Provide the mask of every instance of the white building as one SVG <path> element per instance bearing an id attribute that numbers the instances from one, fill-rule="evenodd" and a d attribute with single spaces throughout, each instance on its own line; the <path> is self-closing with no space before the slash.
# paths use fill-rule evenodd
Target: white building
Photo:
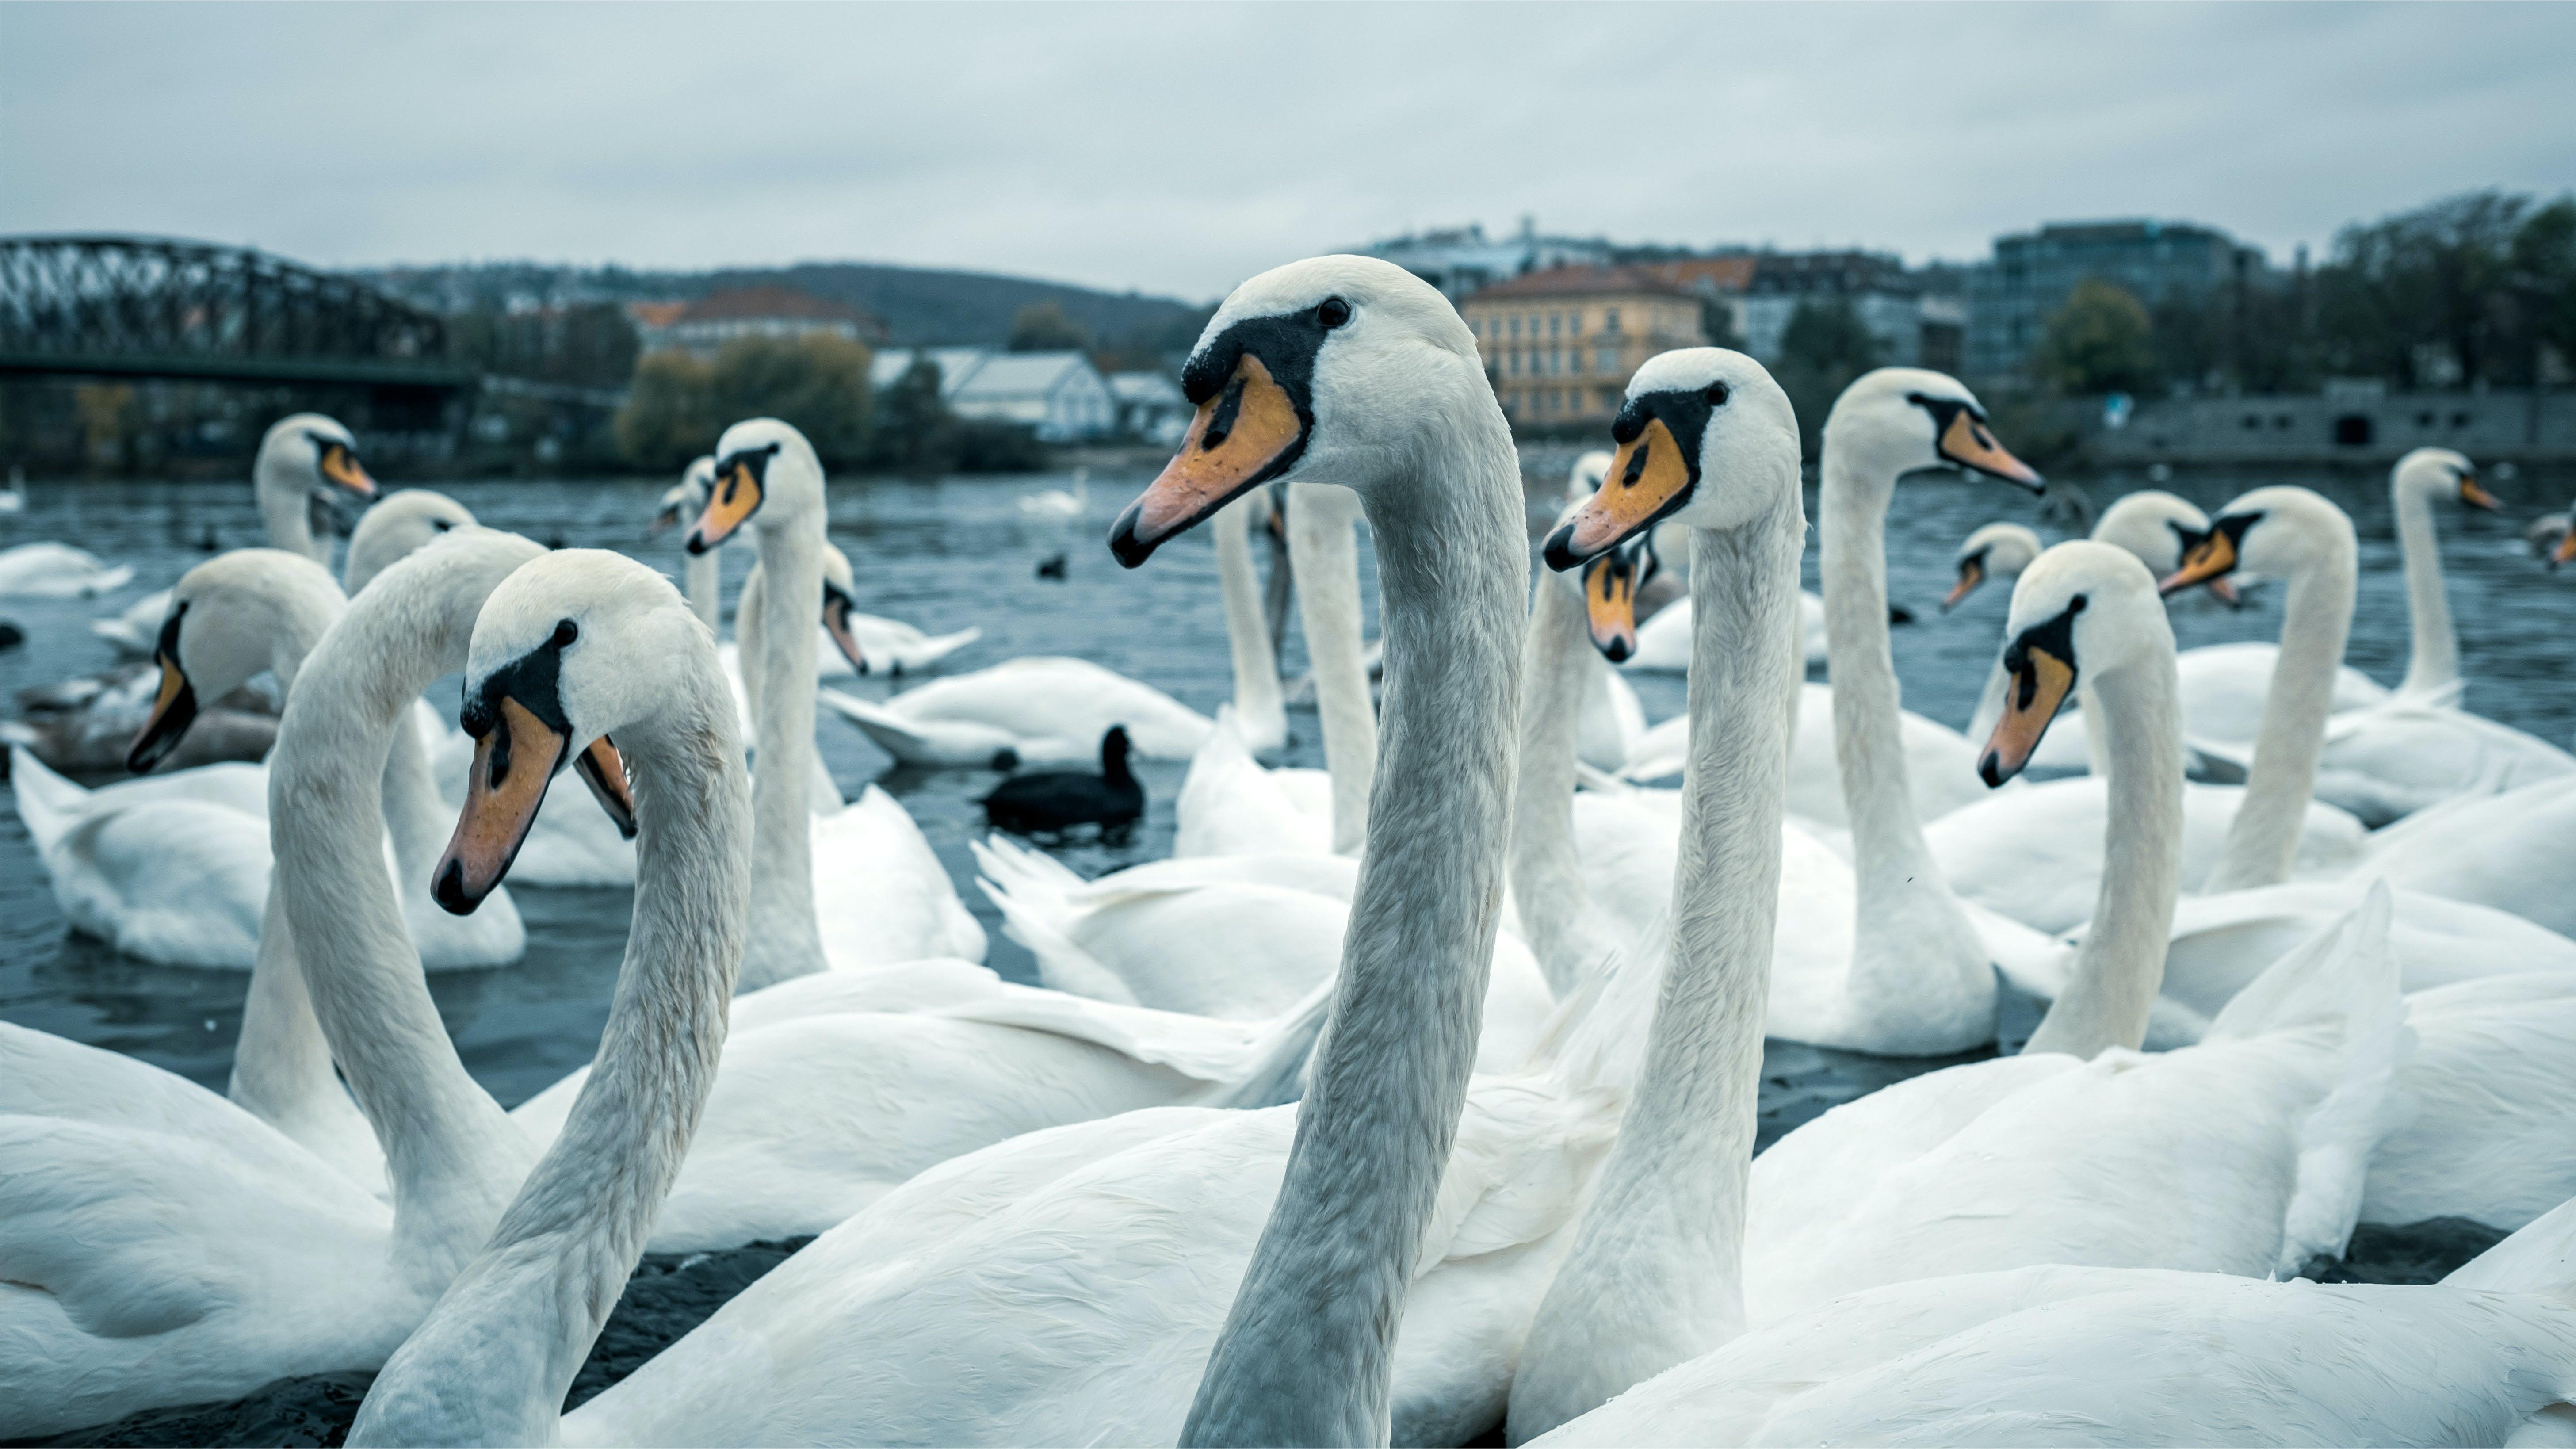
<path id="1" fill-rule="evenodd" d="M 872 386 L 889 387 L 909 369 L 917 355 L 926 355 L 941 368 L 941 399 L 958 417 L 1026 426 L 1043 442 L 1057 443 L 1087 440 L 1117 431 L 1120 412 L 1108 382 L 1079 350 L 1015 353 L 983 348 L 936 348 L 919 350 L 891 349 L 877 353 L 872 368 Z"/>
<path id="2" fill-rule="evenodd" d="M 821 333 L 872 344 L 884 338 L 884 323 L 862 308 L 776 285 L 721 290 L 673 309 L 672 304 L 635 304 L 628 307 L 646 350 L 673 346 L 710 358 L 728 342 L 743 337 L 796 337 Z"/>
<path id="3" fill-rule="evenodd" d="M 1107 379 L 1118 407 L 1120 431 L 1166 446 L 1177 444 L 1185 433 L 1194 410 L 1176 381 L 1164 373 L 1153 371 L 1115 373 Z"/>

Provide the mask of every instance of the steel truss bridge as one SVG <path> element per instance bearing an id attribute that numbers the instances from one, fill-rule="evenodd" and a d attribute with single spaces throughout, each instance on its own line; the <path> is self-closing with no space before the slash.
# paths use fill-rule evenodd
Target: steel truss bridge
<path id="1" fill-rule="evenodd" d="M 342 384 L 372 389 L 379 397 L 438 407 L 480 380 L 447 361 L 444 323 L 437 317 L 355 282 L 257 251 L 192 241 L 125 236 L 83 235 L 0 237 L 0 373 L 15 377 L 57 374 L 261 384 Z"/>

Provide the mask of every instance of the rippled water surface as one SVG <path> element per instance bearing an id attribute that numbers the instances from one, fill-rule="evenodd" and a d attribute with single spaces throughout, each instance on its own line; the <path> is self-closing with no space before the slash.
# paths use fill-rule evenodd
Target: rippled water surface
<path id="1" fill-rule="evenodd" d="M 1075 654 L 1127 673 L 1211 713 L 1232 688 L 1212 552 L 1204 530 L 1166 547 L 1143 570 L 1119 570 L 1101 543 L 1110 519 L 1148 474 L 1092 476 L 1090 515 L 1076 523 L 1024 516 L 1017 501 L 1068 479 L 841 480 L 832 491 L 831 536 L 855 562 L 860 608 L 939 632 L 980 626 L 984 637 L 948 661 L 949 670 L 981 668 L 1020 654 Z M 10 1020 L 137 1055 L 222 1090 L 247 975 L 150 966 L 69 932 L 15 810 L 0 818 L 0 1011 Z M 86 628 L 220 549 L 263 541 L 246 485 L 129 483 L 32 487 L 23 512 L 0 520 L 0 543 L 68 541 L 137 570 L 129 587 L 96 600 L 0 602 L 29 641 L 0 660 L 7 691 L 100 670 L 114 657 Z M 434 991 L 469 1068 L 506 1104 L 518 1102 L 591 1056 L 624 944 L 627 891 L 517 889 L 531 948 L 519 966 L 434 976 Z M 2576 575 L 2546 576 L 2521 548 L 2520 522 L 2544 507 L 2539 490 L 2506 488 L 2503 518 L 2445 509 L 2439 521 L 2473 710 L 2564 744 L 2576 722 Z M 2001 484 L 1930 474 L 1904 483 L 1888 528 L 1892 598 L 1917 616 L 1893 636 L 1908 707 L 1963 725 L 1999 642 L 2008 591 L 1990 586 L 1951 617 L 1937 614 L 1956 544 L 1974 526 L 2001 517 L 2040 523 L 2037 503 Z M 820 724 L 822 754 L 847 794 L 878 782 L 912 811 L 992 938 L 991 964 L 1005 975 L 1032 980 L 1031 964 L 975 886 L 966 841 L 982 828 L 977 800 L 999 778 L 986 772 L 900 770 L 855 731 L 827 715 Z M 647 540 L 643 527 L 666 479 L 603 482 L 489 481 L 438 485 L 490 523 L 551 544 L 616 548 L 678 573 L 676 539 Z M 2384 480 L 2355 475 L 2288 479 L 2203 474 L 2167 485 L 2211 507 L 2260 482 L 2300 481 L 2328 492 L 2356 515 L 2365 574 L 2348 662 L 2390 683 L 2404 671 L 2407 622 Z M 1765 1137 L 1860 1091 L 1935 1063 L 1876 1062 L 1775 1044 L 1764 1083 Z M 1147 762 L 1140 769 L 1154 801 L 1148 826 L 1122 847 L 1080 846 L 1059 853 L 1087 876 L 1168 853 L 1181 764 Z M 2175 611 L 2182 646 L 2273 636 L 2278 620 L 2276 589 L 2241 614 L 2187 602 Z M 1679 676 L 1631 676 L 1654 719 L 1682 708 Z M 1558 459 L 1531 457 L 1533 521 L 1550 517 Z M 1312 711 L 1292 714 L 1295 763 L 1322 763 Z M 725 551 L 728 608 L 751 556 Z M 2083 484 L 2098 504 L 2138 483 L 2096 478 Z M 861 694 L 885 695 L 915 681 L 843 681 Z M 1036 563 L 1064 553 L 1064 581 L 1036 578 Z M 1292 628 L 1286 671 L 1305 668 Z M 454 680 L 431 696 L 453 712 Z"/>

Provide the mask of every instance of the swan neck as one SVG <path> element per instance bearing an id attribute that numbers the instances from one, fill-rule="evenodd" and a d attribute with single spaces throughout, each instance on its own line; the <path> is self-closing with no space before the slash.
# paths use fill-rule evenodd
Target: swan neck
<path id="1" fill-rule="evenodd" d="M 1900 687 L 1892 659 L 1885 584 L 1884 519 L 1896 484 L 1892 475 L 1868 473 L 1850 459 L 1842 438 L 1828 426 L 1821 472 L 1821 572 L 1828 637 L 1835 752 L 1851 830 L 1855 891 L 1854 950 L 1843 993 L 1853 1009 L 1852 1036 L 1876 1051 L 1949 1052 L 1991 1039 L 1992 959 L 1928 849 L 1914 805 L 1903 739 Z"/>
<path id="2" fill-rule="evenodd" d="M 2087 707 L 2087 726 L 2107 757 L 2105 855 L 2096 908 L 2067 982 L 2024 1050 L 2065 1052 L 2088 1060 L 2106 1047 L 2141 1048 L 2161 980 L 2179 884 L 2183 770 L 2178 677 L 2170 643 L 2148 664 L 2103 675 L 2093 686 L 2099 709 Z"/>
<path id="3" fill-rule="evenodd" d="M 1341 969 L 1314 1079 L 1303 1099 L 1281 1189 L 1199 1387 L 1182 1444 L 1385 1444 L 1391 1431 L 1393 1349 L 1411 1278 L 1463 1108 L 1499 916 L 1517 727 L 1519 646 L 1528 594 L 1528 550 L 1515 448 L 1487 389 L 1464 387 L 1425 453 L 1449 476 L 1392 481 L 1367 500 L 1379 563 L 1387 658 L 1386 724 Z"/>
<path id="4" fill-rule="evenodd" d="M 2391 487 L 2408 595 L 2411 632 L 2410 662 L 2399 692 L 2410 695 L 2438 694 L 2460 681 L 2456 630 L 2446 598 L 2437 530 L 2432 503 L 2425 490 L 2400 483 Z"/>
<path id="5" fill-rule="evenodd" d="M 1289 551 L 1332 787 L 1334 851 L 1341 854 L 1356 854 L 1365 842 L 1378 744 L 1378 727 L 1364 656 L 1356 533 L 1359 503 L 1350 490 L 1335 484 L 1292 484 L 1288 521 Z"/>
<path id="6" fill-rule="evenodd" d="M 1851 826 L 1858 886 L 1866 898 L 1873 885 L 1924 877 L 1934 869 L 1913 804 L 1901 732 L 1901 691 L 1892 660 L 1884 560 L 1884 524 L 1895 481 L 1867 478 L 1836 450 L 1829 450 L 1823 463 L 1819 505 L 1823 516 L 1820 565 L 1826 621 L 1837 760 Z"/>
<path id="7" fill-rule="evenodd" d="M 2210 893 L 2278 884 L 2288 880 L 2313 789 L 2352 614 L 2357 583 L 2352 544 L 2348 538 L 2294 575 L 2287 590 L 2279 651 L 2256 742 L 2245 793 L 2217 863 L 2202 889 Z"/>
<path id="8" fill-rule="evenodd" d="M 1287 726 L 1277 663 L 1266 626 L 1249 540 L 1250 514 L 1261 502 L 1257 492 L 1229 504 L 1212 520 L 1218 574 L 1234 678 L 1234 707 L 1238 729 L 1255 753 L 1267 753 L 1285 746 Z"/>
<path id="9" fill-rule="evenodd" d="M 1598 966 L 1617 938 L 1607 916 L 1593 905 L 1584 883 L 1574 832 L 1573 811 L 1584 692 L 1600 656 L 1591 644 L 1585 602 L 1557 579 L 1541 578 L 1535 591 L 1522 661 L 1521 730 L 1509 851 L 1509 879 L 1522 927 L 1556 995 L 1561 999 Z"/>
<path id="10" fill-rule="evenodd" d="M 373 1132 L 340 1083 L 297 958 L 283 897 L 273 872 L 227 1089 L 227 1098 L 328 1159 L 343 1145 Z"/>
<path id="11" fill-rule="evenodd" d="M 823 589 L 821 526 L 781 520 L 758 533 L 762 583 L 753 607 L 757 614 L 755 649 L 740 656 L 747 683 L 754 670 L 760 679 L 753 693 L 754 723 L 752 926 L 741 973 L 742 989 L 753 990 L 826 968 L 813 899 L 811 828 L 816 760 L 815 738 L 817 619 Z"/>
<path id="12" fill-rule="evenodd" d="M 311 505 L 309 485 L 293 477 L 293 465 L 262 459 L 257 468 L 255 491 L 266 532 L 268 546 L 307 557 L 328 568 L 330 549 L 327 539 L 318 539 L 311 529 L 309 511 Z"/>
<path id="13" fill-rule="evenodd" d="M 354 1443 L 554 1443 L 560 1404 L 640 1256 L 700 1119 L 726 1036 L 729 1003 L 744 948 L 750 872 L 744 849 L 753 813 L 731 706 L 709 647 L 695 650 L 680 698 L 663 717 L 620 738 L 638 806 L 637 883 L 629 943 L 594 1066 L 555 1143 L 531 1171 L 484 1247 L 378 1377 L 351 1435 Z"/>
<path id="14" fill-rule="evenodd" d="M 437 788 L 414 711 L 406 709 L 394 728 L 382 782 L 382 795 L 404 897 L 424 892 L 454 824 L 454 811 L 446 805 Z"/>
<path id="15" fill-rule="evenodd" d="M 464 668 L 474 617 L 493 586 L 529 554 L 494 551 L 436 569 L 378 579 L 309 659 L 283 714 L 271 765 L 270 808 L 275 873 L 320 1028 L 385 1152 L 394 1205 L 397 1266 L 431 1292 L 478 1248 L 533 1155 L 523 1135 L 461 1064 L 432 999 L 393 884 L 383 869 L 384 784 L 397 733 L 413 733 L 412 704 L 432 680 Z"/>
<path id="16" fill-rule="evenodd" d="M 684 556 L 684 593 L 693 613 L 712 630 L 719 629 L 721 621 L 721 573 L 720 550 L 710 549 L 702 553 Z"/>
<path id="17" fill-rule="evenodd" d="M 1790 715 L 1803 671 L 1797 624 L 1803 515 L 1795 488 L 1772 516 L 1734 529 L 1695 531 L 1691 577 L 1693 632 L 1689 686 L 1690 738 L 1667 962 L 1643 1064 L 1619 1132 L 1567 1257 L 1540 1308 L 1522 1363 L 1532 1382 L 1515 1390 L 1510 1434 L 1517 1440 L 1551 1428 L 1669 1367 L 1718 1346 L 1743 1328 L 1741 1258 L 1782 857 Z M 1652 1293 L 1622 1288 L 1649 1281 Z"/>

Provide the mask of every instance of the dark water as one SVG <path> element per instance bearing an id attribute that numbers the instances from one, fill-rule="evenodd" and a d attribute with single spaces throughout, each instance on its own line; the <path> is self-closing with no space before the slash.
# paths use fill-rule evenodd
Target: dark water
<path id="1" fill-rule="evenodd" d="M 831 537 L 854 559 L 860 608 L 940 633 L 976 625 L 985 635 L 948 661 L 958 671 L 1032 653 L 1080 654 L 1212 712 L 1232 687 L 1211 547 L 1203 531 L 1177 540 L 1140 571 L 1118 569 L 1101 543 L 1109 520 L 1147 474 L 1092 478 L 1089 515 L 1075 523 L 1024 516 L 1019 499 L 1070 479 L 843 480 L 832 490 Z M 222 1090 L 246 976 L 144 964 L 67 931 L 16 811 L 0 812 L 0 1012 L 10 1020 L 139 1056 Z M 223 549 L 263 540 L 246 485 L 124 483 L 31 488 L 24 512 L 0 520 L 0 546 L 52 538 L 136 567 L 129 587 L 96 600 L 9 600 L 0 610 L 28 631 L 28 644 L 0 657 L 5 692 L 104 669 L 114 657 L 85 627 Z M 433 988 L 468 1068 L 506 1104 L 521 1101 L 591 1056 L 623 945 L 629 901 L 626 891 L 521 888 L 516 893 L 530 933 L 527 960 L 506 970 L 438 974 Z M 2563 743 L 2576 723 L 2576 576 L 2541 573 L 2518 539 L 2524 518 L 2564 500 L 2525 481 L 2498 517 L 2444 508 L 2438 522 L 2473 710 Z M 1948 618 L 1937 613 L 1957 541 L 1984 521 L 2017 517 L 2056 537 L 2036 501 L 2000 483 L 1928 473 L 1903 483 L 1888 528 L 1891 598 L 1917 616 L 1893 635 L 1907 706 L 1954 724 L 1965 723 L 1999 641 L 2009 590 L 1991 585 Z M 875 781 L 911 810 L 991 937 L 990 963 L 1006 976 L 1033 980 L 1033 967 L 974 884 L 966 842 L 983 828 L 976 801 L 999 777 L 987 772 L 902 769 L 828 713 L 820 723 L 821 752 L 846 794 Z M 486 521 L 550 544 L 617 548 L 678 573 L 677 543 L 643 533 L 663 480 L 601 482 L 487 481 L 439 485 Z M 2403 673 L 2409 637 L 2384 480 L 2356 475 L 2300 476 L 2353 512 L 2360 533 L 2364 581 L 2348 661 L 2387 682 Z M 1765 1098 L 1765 1139 L 1837 1101 L 1929 1064 L 1866 1062 L 1775 1045 Z M 1139 762 L 1152 802 L 1147 824 L 1123 845 L 1079 844 L 1056 852 L 1087 875 L 1167 854 L 1182 764 Z M 2241 614 L 2187 601 L 2174 610 L 2182 646 L 2273 636 L 2278 600 L 2262 595 Z M 2188 475 L 2165 485 L 2210 507 L 2280 475 Z M 1631 674 L 1652 719 L 1680 711 L 1680 676 Z M 1531 455 L 1533 523 L 1550 518 L 1562 457 Z M 1320 736 L 1311 711 L 1292 713 L 1294 763 L 1321 764 Z M 2141 480 L 2080 479 L 2097 509 Z M 728 601 L 751 564 L 747 550 L 724 551 Z M 841 680 L 856 693 L 882 697 L 907 681 Z M 1064 581 L 1037 578 L 1035 564 L 1064 553 Z M 1293 676 L 1305 667 L 1293 625 L 1284 667 Z"/>

